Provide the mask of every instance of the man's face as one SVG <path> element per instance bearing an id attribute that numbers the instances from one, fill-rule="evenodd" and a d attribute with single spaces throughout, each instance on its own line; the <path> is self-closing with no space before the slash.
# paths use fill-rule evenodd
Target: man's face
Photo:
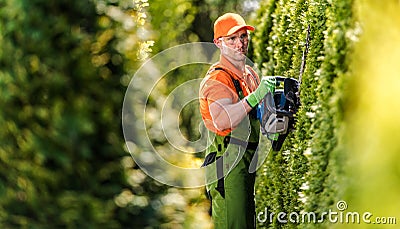
<path id="1" fill-rule="evenodd" d="M 241 61 L 245 60 L 248 51 L 249 37 L 248 33 L 246 29 L 242 29 L 229 36 L 219 38 L 217 41 L 215 41 L 217 45 L 220 49 L 222 54 L 228 58 L 237 61 Z"/>

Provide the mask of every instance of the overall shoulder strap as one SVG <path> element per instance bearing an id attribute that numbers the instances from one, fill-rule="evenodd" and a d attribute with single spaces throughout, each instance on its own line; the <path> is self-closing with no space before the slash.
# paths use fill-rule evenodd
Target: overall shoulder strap
<path id="1" fill-rule="evenodd" d="M 219 67 L 217 67 L 213 70 L 221 70 L 227 73 L 230 77 L 234 85 L 236 91 L 240 99 L 243 99 L 244 97 L 242 89 L 241 89 L 239 80 L 236 79 L 232 77 L 232 75 L 227 71 L 223 68 Z"/>
<path id="2" fill-rule="evenodd" d="M 219 67 L 217 67 L 213 69 L 216 70 L 221 70 L 225 72 L 230 76 L 233 83 L 235 87 L 236 91 L 238 95 L 241 100 L 245 97 L 244 96 L 242 89 L 241 89 L 239 80 L 235 79 L 230 73 L 223 68 Z M 253 119 L 257 119 L 257 112 L 256 107 L 249 112 L 249 117 Z"/>

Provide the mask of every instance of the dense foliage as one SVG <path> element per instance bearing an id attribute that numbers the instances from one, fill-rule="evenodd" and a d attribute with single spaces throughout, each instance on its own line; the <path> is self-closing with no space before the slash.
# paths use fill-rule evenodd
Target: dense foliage
<path id="1" fill-rule="evenodd" d="M 266 163 L 260 172 L 257 187 L 257 212 L 262 212 L 266 208 L 273 212 L 315 212 L 320 220 L 319 213 L 324 212 L 334 205 L 342 193 L 336 186 L 341 184 L 339 178 L 342 174 L 340 164 L 345 160 L 341 155 L 337 155 L 339 137 L 338 133 L 342 120 L 342 113 L 340 101 L 344 96 L 340 93 L 343 85 L 337 82 L 342 81 L 348 71 L 349 62 L 347 58 L 352 46 L 351 36 L 354 20 L 352 16 L 352 1 L 292 1 L 278 0 L 276 1 L 265 1 L 260 10 L 258 22 L 263 26 L 255 35 L 255 61 L 266 75 L 282 75 L 288 77 L 299 78 L 303 51 L 305 46 L 307 27 L 310 26 L 310 43 L 309 52 L 306 59 L 306 67 L 301 79 L 300 95 L 302 106 L 297 116 L 296 131 L 289 135 L 281 152 L 271 152 Z M 292 227 L 294 223 L 281 224 L 274 215 L 273 221 L 262 222 L 261 226 L 282 227 Z"/>
<path id="2" fill-rule="evenodd" d="M 388 33 L 393 40 L 399 39 L 393 35 L 395 24 L 387 23 L 385 29 L 378 29 L 383 13 L 391 11 L 384 7 L 377 6 L 374 2 L 305 0 L 300 1 L 280 0 L 269 0 L 262 3 L 255 20 L 258 29 L 254 37 L 253 58 L 265 75 L 282 75 L 288 77 L 298 78 L 306 36 L 307 25 L 311 28 L 310 47 L 306 62 L 306 68 L 301 80 L 300 94 L 302 106 L 298 113 L 295 131 L 291 133 L 280 152 L 271 151 L 263 167 L 259 170 L 256 191 L 257 213 L 262 213 L 258 226 L 262 228 L 319 228 L 333 225 L 324 214 L 330 211 L 338 211 L 337 203 L 344 199 L 348 205 L 362 206 L 361 212 L 365 210 L 366 204 L 361 205 L 358 201 L 376 197 L 380 192 L 373 194 L 360 188 L 368 186 L 355 181 L 352 176 L 363 177 L 365 176 L 354 171 L 363 171 L 352 166 L 364 168 L 353 154 L 357 150 L 357 157 L 363 157 L 358 147 L 368 147 L 369 143 L 364 139 L 355 143 L 352 139 L 357 139 L 361 132 L 370 133 L 368 120 L 361 125 L 356 120 L 363 116 L 363 109 L 369 110 L 367 105 L 369 96 L 365 97 L 366 89 L 362 84 L 368 82 L 374 85 L 373 80 L 368 81 L 362 74 L 368 74 L 360 64 L 374 58 L 368 50 L 378 46 L 369 38 Z M 278 220 L 278 212 L 292 213 L 301 217 L 295 222 L 291 222 L 286 214 L 286 223 Z M 376 21 L 368 20 L 366 16 L 377 7 Z M 363 28 L 374 28 L 376 34 L 362 34 Z M 393 67 L 379 61 L 390 72 L 395 72 Z M 301 215 L 305 213 L 314 213 L 315 219 L 306 214 L 305 223 Z M 368 209 L 379 209 L 377 200 Z M 376 151 L 390 150 L 393 146 L 386 146 Z M 391 39 L 379 37 L 393 45 Z M 371 70 L 380 67 L 370 63 Z M 393 139 L 395 135 L 384 135 L 389 139 Z M 358 45 L 359 38 L 363 40 L 363 45 Z M 266 210 L 276 215 L 265 215 Z M 378 141 L 386 142 L 381 135 Z M 355 109 L 359 117 L 352 115 Z M 393 21 L 399 21 L 389 14 Z M 371 95 L 377 95 L 376 92 L 370 91 Z M 376 189 L 374 184 L 367 187 Z M 382 93 L 388 89 L 380 88 Z M 365 183 L 369 183 L 366 176 Z M 370 56 L 364 57 L 367 52 Z M 363 14 L 360 18 L 360 10 Z M 382 124 L 378 120 L 377 125 Z M 393 6 L 398 4 L 392 2 Z"/>

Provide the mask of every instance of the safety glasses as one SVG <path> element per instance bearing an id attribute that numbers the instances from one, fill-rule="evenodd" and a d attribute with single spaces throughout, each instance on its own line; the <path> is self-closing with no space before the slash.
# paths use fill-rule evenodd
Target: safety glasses
<path id="1" fill-rule="evenodd" d="M 227 37 L 222 37 L 219 39 L 224 41 L 229 45 L 235 45 L 239 41 L 243 43 L 248 43 L 250 35 L 248 33 L 244 33 L 240 35 L 234 35 Z"/>

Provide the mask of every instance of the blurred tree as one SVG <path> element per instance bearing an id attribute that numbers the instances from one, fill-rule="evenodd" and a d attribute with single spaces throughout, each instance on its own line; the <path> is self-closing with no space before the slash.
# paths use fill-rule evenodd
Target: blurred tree
<path id="1" fill-rule="evenodd" d="M 355 75 L 349 79 L 344 92 L 348 98 L 343 105 L 345 109 L 344 117 L 346 121 L 343 132 L 344 138 L 343 145 L 349 159 L 345 165 L 347 178 L 349 185 L 345 196 L 349 209 L 355 210 L 361 213 L 371 212 L 370 222 L 362 221 L 360 228 L 398 228 L 400 217 L 400 168 L 399 164 L 400 158 L 400 120 L 400 103 L 397 99 L 400 95 L 400 80 L 399 76 L 400 68 L 400 32 L 399 28 L 400 20 L 400 2 L 393 0 L 388 0 L 383 2 L 369 1 L 358 1 L 354 8 L 360 22 L 358 32 L 363 34 L 359 37 L 351 37 L 360 41 L 356 45 L 351 68 Z M 344 228 L 355 228 L 350 225 L 343 225 Z"/>
<path id="2" fill-rule="evenodd" d="M 23 1 L 5 0 L 0 3 L 0 39 L 2 46 L 0 53 L 0 142 L 0 227 L 5 228 L 55 228 L 59 227 L 76 228 L 138 228 L 158 225 L 171 220 L 157 207 L 167 189 L 144 175 L 135 165 L 132 159 L 123 149 L 124 143 L 121 128 L 121 109 L 124 91 L 132 71 L 140 58 L 145 58 L 149 45 L 145 24 L 146 15 L 144 9 L 149 4 L 144 0 L 51 1 L 37 0 Z"/>

